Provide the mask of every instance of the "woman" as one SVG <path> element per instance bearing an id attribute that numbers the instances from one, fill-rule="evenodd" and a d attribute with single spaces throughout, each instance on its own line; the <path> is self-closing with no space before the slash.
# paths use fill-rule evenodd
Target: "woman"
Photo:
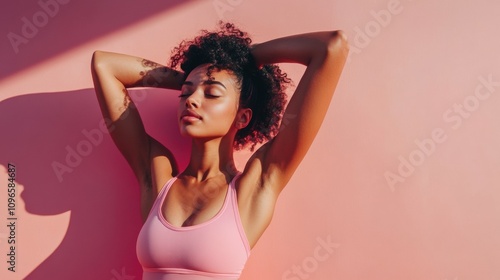
<path id="1" fill-rule="evenodd" d="M 137 253 L 144 270 L 143 279 L 238 279 L 251 250 L 270 223 L 277 199 L 308 150 L 325 116 L 345 62 L 348 51 L 345 35 L 340 31 L 310 33 L 275 39 L 261 44 L 253 45 L 247 35 L 230 23 L 221 23 L 220 30 L 213 32 L 204 31 L 192 41 L 184 42 L 174 50 L 170 67 L 128 55 L 96 51 L 92 60 L 92 72 L 97 96 L 103 116 L 112 121 L 107 124 L 113 140 L 130 165 L 138 180 L 141 190 L 141 210 L 145 221 L 137 242 Z M 190 138 L 192 144 L 189 164 L 183 172 L 178 172 L 175 160 L 170 150 L 147 134 L 137 110 L 128 95 L 127 87 L 148 86 L 180 90 L 178 113 L 178 124 L 182 135 Z M 284 113 L 285 122 L 279 127 L 285 104 L 284 89 L 289 80 L 274 63 L 282 62 L 300 63 L 307 67 Z M 248 161 L 242 172 L 236 171 L 233 159 L 233 150 L 246 147 L 255 148 L 258 143 L 258 148 Z M 181 70 L 175 70 L 180 63 Z"/>

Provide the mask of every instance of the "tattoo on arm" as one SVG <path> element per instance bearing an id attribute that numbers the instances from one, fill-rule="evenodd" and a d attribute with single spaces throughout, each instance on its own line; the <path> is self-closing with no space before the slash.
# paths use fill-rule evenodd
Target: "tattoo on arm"
<path id="1" fill-rule="evenodd" d="M 159 64 L 156 63 L 152 61 L 146 59 L 142 59 L 142 65 L 145 67 L 152 68 L 150 69 L 157 68 Z"/>
<path id="2" fill-rule="evenodd" d="M 176 77 L 179 73 L 166 67 L 152 61 L 146 59 L 142 59 L 141 63 L 144 69 L 138 73 L 143 77 L 141 84 L 142 86 L 151 87 L 161 87 L 165 83 L 167 78 L 172 74 Z"/>
<path id="3" fill-rule="evenodd" d="M 118 111 L 121 113 L 123 113 L 130 105 L 132 101 L 129 95 L 127 90 L 126 89 L 122 89 L 122 91 L 124 94 L 122 107 L 121 105 L 118 109 Z"/>

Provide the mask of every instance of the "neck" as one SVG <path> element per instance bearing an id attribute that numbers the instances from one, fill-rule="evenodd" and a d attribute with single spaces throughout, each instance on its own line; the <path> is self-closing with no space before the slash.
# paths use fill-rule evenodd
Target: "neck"
<path id="1" fill-rule="evenodd" d="M 236 169 L 233 158 L 233 150 L 232 141 L 225 140 L 223 137 L 218 139 L 213 139 L 206 141 L 197 140 L 193 139 L 191 151 L 190 161 L 186 169 L 183 173 L 186 175 L 194 177 L 197 181 L 201 181 L 218 176 L 223 175 L 228 179 L 234 175 Z"/>

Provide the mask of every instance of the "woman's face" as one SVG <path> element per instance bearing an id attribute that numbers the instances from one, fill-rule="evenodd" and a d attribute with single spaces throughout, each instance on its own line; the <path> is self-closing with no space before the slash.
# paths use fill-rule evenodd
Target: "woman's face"
<path id="1" fill-rule="evenodd" d="M 211 65 L 205 64 L 196 68 L 189 74 L 181 88 L 180 101 L 178 111 L 178 116 L 180 132 L 183 136 L 210 139 L 222 137 L 232 131 L 236 132 L 237 129 L 234 123 L 238 113 L 240 92 L 239 91 L 236 78 L 232 73 L 225 70 L 219 71 L 215 70 L 211 72 L 211 80 L 207 75 L 207 68 Z"/>

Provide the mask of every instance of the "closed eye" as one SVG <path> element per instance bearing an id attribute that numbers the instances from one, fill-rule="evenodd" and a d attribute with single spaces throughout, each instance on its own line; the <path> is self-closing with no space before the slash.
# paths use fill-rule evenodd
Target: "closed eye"
<path id="1" fill-rule="evenodd" d="M 183 85 L 181 89 L 181 94 L 177 97 L 181 98 L 185 98 L 191 95 L 194 92 L 189 88 L 191 87 L 187 86 Z"/>
<path id="2" fill-rule="evenodd" d="M 221 97 L 221 96 L 210 94 L 205 94 L 205 97 L 211 99 L 213 99 Z"/>

